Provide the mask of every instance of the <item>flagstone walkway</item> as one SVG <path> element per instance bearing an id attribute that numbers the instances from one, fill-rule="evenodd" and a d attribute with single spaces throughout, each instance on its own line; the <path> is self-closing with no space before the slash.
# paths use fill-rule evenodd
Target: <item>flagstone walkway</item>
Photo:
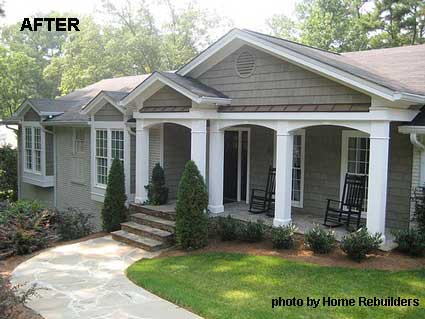
<path id="1" fill-rule="evenodd" d="M 19 265 L 14 271 L 11 279 L 13 284 L 22 284 L 26 286 L 36 283 L 41 289 L 38 297 L 32 299 L 27 305 L 47 319 L 113 318 L 120 319 L 164 319 L 190 319 L 201 318 L 188 311 L 154 295 L 132 283 L 125 275 L 125 269 L 134 262 L 142 258 L 152 258 L 159 253 L 152 253 L 114 241 L 110 236 L 106 236 L 74 244 L 52 248 L 34 257 Z"/>

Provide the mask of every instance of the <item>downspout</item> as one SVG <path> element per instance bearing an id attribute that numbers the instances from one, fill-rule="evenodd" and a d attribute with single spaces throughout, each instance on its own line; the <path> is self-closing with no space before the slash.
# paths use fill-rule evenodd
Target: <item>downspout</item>
<path id="1" fill-rule="evenodd" d="M 410 140 L 412 144 L 420 149 L 422 153 L 425 149 L 425 146 L 418 140 L 417 133 L 412 133 L 414 132 L 410 133 Z"/>

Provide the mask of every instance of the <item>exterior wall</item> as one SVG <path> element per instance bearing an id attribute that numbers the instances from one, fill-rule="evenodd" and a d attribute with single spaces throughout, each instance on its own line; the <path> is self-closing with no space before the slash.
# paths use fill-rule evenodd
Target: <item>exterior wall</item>
<path id="1" fill-rule="evenodd" d="M 24 117 L 24 121 L 40 121 L 40 118 L 38 114 L 31 108 L 25 113 Z"/>
<path id="2" fill-rule="evenodd" d="M 130 135 L 130 192 L 131 194 L 135 194 L 136 184 L 136 136 L 134 135 Z"/>
<path id="3" fill-rule="evenodd" d="M 421 173 L 421 151 L 418 147 L 413 147 L 412 170 L 412 183 L 411 194 L 413 197 L 415 188 L 421 185 L 420 175 Z M 413 219 L 414 215 L 415 208 L 415 204 L 414 201 L 411 201 L 410 210 L 410 216 L 411 220 Z M 411 223 L 410 227 L 415 226 L 415 222 L 411 222 Z M 422 138 L 420 142 L 423 142 Z"/>
<path id="4" fill-rule="evenodd" d="M 250 189 L 256 188 L 263 189 L 265 188 L 267 181 L 267 175 L 269 167 L 273 165 L 274 136 L 274 131 L 263 127 L 255 126 L 251 126 L 250 163 Z"/>
<path id="5" fill-rule="evenodd" d="M 22 130 L 20 128 L 18 136 L 18 156 L 19 174 L 18 179 L 19 199 L 23 199 L 36 200 L 43 202 L 50 207 L 54 207 L 54 188 L 52 187 L 45 188 L 26 183 L 23 183 L 21 173 L 23 170 L 22 142 L 21 138 Z"/>
<path id="6" fill-rule="evenodd" d="M 266 53 L 250 47 L 244 46 L 214 66 L 199 77 L 198 80 L 218 90 L 232 98 L 232 106 L 243 105 L 264 105 L 297 104 L 360 103 L 370 103 L 370 97 L 311 72 Z M 235 61 L 238 55 L 241 51 L 248 51 L 255 55 L 256 67 L 253 74 L 247 78 L 242 78 L 237 75 L 235 68 Z"/>
<path id="7" fill-rule="evenodd" d="M 45 135 L 45 147 L 46 171 L 46 176 L 53 176 L 54 174 L 54 139 L 52 134 L 46 132 Z"/>
<path id="8" fill-rule="evenodd" d="M 324 216 L 327 198 L 338 199 L 340 195 L 341 145 L 342 133 L 346 128 L 331 126 L 306 127 L 305 132 L 304 197 L 303 208 L 292 207 L 292 214 L 312 214 L 320 216 Z M 408 228 L 410 216 L 410 197 L 412 178 L 412 161 L 413 149 L 408 136 L 397 133 L 397 123 L 393 123 L 391 127 L 387 209 L 386 226 L 392 228 Z M 273 149 L 274 145 L 273 138 L 274 132 L 268 129 L 260 127 L 251 127 L 251 142 L 250 187 L 263 189 L 266 183 L 268 167 L 273 164 Z"/>
<path id="9" fill-rule="evenodd" d="M 192 103 L 190 99 L 167 86 L 165 86 L 159 90 L 145 101 L 143 102 L 143 106 L 150 107 L 178 106 L 186 106 L 191 107 Z"/>
<path id="10" fill-rule="evenodd" d="M 110 103 L 106 103 L 100 110 L 95 113 L 94 117 L 95 121 L 123 121 L 123 114 L 112 105 Z"/>
<path id="11" fill-rule="evenodd" d="M 412 180 L 412 163 L 413 147 L 407 134 L 399 134 L 397 128 L 401 123 L 392 123 L 391 128 L 391 133 L 389 159 L 389 172 L 388 185 L 387 208 L 387 217 L 386 222 L 388 227 L 395 228 L 405 228 L 409 227 L 410 213 L 410 200 Z"/>
<path id="12" fill-rule="evenodd" d="M 149 133 L 149 167 L 150 177 L 154 166 L 158 163 L 162 164 L 161 163 L 161 129 L 162 131 L 161 125 L 156 125 L 158 126 L 151 127 Z"/>
<path id="13" fill-rule="evenodd" d="M 164 124 L 164 168 L 167 187 L 169 188 L 169 198 L 172 199 L 176 198 L 178 184 L 185 165 L 188 160 L 190 160 L 191 144 L 191 133 L 189 129 L 185 127 L 173 124 L 168 124 Z"/>
<path id="14" fill-rule="evenodd" d="M 71 207 L 75 207 L 85 212 L 93 215 L 93 223 L 99 231 L 101 228 L 100 212 L 102 204 L 91 199 L 91 193 L 90 180 L 91 176 L 90 167 L 90 128 L 85 129 L 85 151 L 81 154 L 73 154 L 72 136 L 73 132 L 73 128 L 60 127 L 55 129 L 56 139 L 57 174 L 56 178 L 57 190 L 57 208 L 61 210 Z M 74 171 L 73 167 L 78 167 L 82 170 L 82 174 L 76 175 Z"/>

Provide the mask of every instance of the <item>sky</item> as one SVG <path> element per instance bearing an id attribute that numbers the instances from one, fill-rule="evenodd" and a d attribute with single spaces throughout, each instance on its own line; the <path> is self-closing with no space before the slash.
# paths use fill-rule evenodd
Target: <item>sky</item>
<path id="1" fill-rule="evenodd" d="M 266 19 L 276 13 L 292 16 L 296 0 L 263 0 L 259 1 L 243 0 L 197 0 L 201 7 L 216 12 L 219 16 L 230 18 L 235 27 L 252 29 L 258 31 L 266 31 L 267 29 L 265 22 Z M 101 0 L 5 0 L 5 5 L 6 17 L 1 19 L 2 22 L 7 24 L 22 21 L 24 17 L 31 16 L 38 12 L 47 12 L 52 11 L 67 12 L 71 11 L 80 14 L 95 14 L 101 7 Z M 171 0 L 178 7 L 187 2 L 187 0 Z M 114 4 L 117 6 L 127 0 L 113 0 Z M 154 14 L 161 16 L 163 8 L 158 11 Z"/>

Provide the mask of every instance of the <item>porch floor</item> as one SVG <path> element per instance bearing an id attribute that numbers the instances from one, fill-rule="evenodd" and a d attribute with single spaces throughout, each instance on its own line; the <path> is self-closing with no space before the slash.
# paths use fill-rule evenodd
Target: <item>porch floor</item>
<path id="1" fill-rule="evenodd" d="M 213 214 L 214 217 L 225 217 L 229 215 L 233 218 L 243 221 L 251 221 L 253 222 L 261 220 L 263 221 L 265 225 L 272 226 L 273 224 L 273 218 L 268 216 L 264 213 L 260 214 L 253 214 L 249 212 L 249 205 L 243 202 L 235 202 L 224 204 L 224 213 Z M 326 229 L 330 227 L 323 226 L 323 216 L 311 214 L 304 214 L 294 213 L 292 216 L 292 221 L 298 228 L 298 233 L 304 234 L 316 224 L 317 224 Z M 388 228 L 385 233 L 385 243 L 381 246 L 381 250 L 388 251 L 395 248 L 394 237 Z M 168 204 L 156 206 L 150 205 L 145 205 L 145 207 L 154 210 L 169 212 L 175 211 L 176 202 L 171 200 Z M 348 232 L 345 227 L 339 227 L 333 228 L 337 240 L 341 240 Z"/>

